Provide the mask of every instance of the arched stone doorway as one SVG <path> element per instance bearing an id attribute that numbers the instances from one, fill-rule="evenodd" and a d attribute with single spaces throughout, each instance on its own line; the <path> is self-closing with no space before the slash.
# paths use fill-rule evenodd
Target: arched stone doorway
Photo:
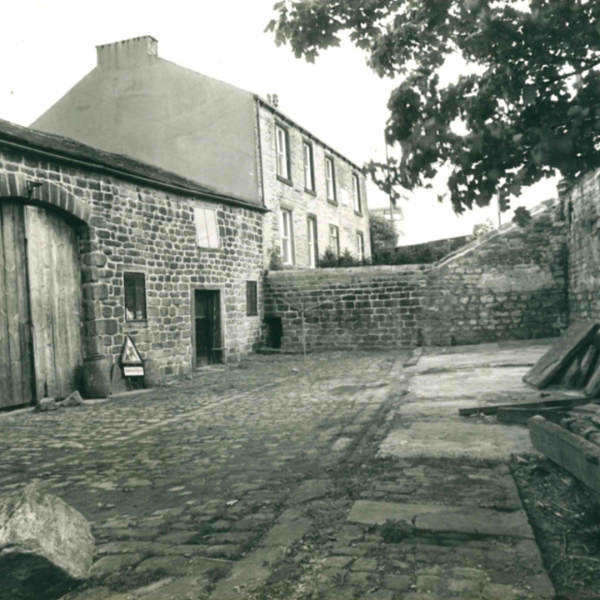
<path id="1" fill-rule="evenodd" d="M 90 209 L 83 203 L 66 192 L 62 196 L 68 200 L 61 206 L 51 200 L 60 201 L 60 194 L 52 193 L 53 184 L 45 182 L 38 188 L 30 187 L 23 196 L 12 195 L 23 190 L 10 188 L 11 196 L 0 195 L 0 408 L 9 408 L 30 403 L 45 396 L 63 397 L 77 389 L 81 366 L 83 362 L 81 332 L 81 274 L 79 252 L 78 227 L 86 222 L 80 216 L 89 217 Z M 6 182 L 2 178 L 10 175 L 0 173 L 0 193 Z M 77 203 L 77 215 L 73 209 Z"/>

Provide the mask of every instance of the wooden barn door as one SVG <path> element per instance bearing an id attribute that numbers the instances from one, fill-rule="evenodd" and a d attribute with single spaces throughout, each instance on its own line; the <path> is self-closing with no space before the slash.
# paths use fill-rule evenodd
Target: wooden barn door
<path id="1" fill-rule="evenodd" d="M 27 270 L 25 224 L 25 207 L 18 203 L 2 201 L 0 205 L 0 409 L 31 403 L 34 398 L 34 389 L 31 338 L 31 328 L 27 279 Z"/>
<path id="2" fill-rule="evenodd" d="M 79 370 L 83 362 L 81 339 L 81 281 L 77 235 L 73 227 L 57 214 L 40 208 L 27 207 L 27 227 L 30 303 L 33 326 L 33 340 L 36 392 L 38 400 L 45 396 L 63 398 L 78 388 Z"/>

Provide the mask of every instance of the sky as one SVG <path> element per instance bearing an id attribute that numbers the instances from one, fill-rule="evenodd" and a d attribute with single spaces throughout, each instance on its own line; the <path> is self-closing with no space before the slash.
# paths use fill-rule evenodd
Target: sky
<path id="1" fill-rule="evenodd" d="M 27 126 L 94 68 L 96 63 L 95 46 L 144 35 L 157 38 L 159 57 L 261 95 L 278 93 L 280 109 L 331 146 L 358 164 L 385 159 L 384 129 L 388 114 L 386 106 L 391 90 L 400 82 L 380 78 L 367 67 L 365 53 L 348 43 L 326 51 L 312 64 L 296 59 L 288 46 L 276 47 L 272 34 L 263 31 L 275 14 L 272 9 L 275 0 L 169 0 L 104 0 L 100 3 L 70 0 L 0 0 L 0 54 L 3 58 L 0 68 L 0 118 Z M 497 211 L 494 206 L 467 212 L 459 217 L 453 213 L 448 200 L 440 204 L 436 197 L 445 191 L 444 177 L 438 177 L 432 190 L 414 190 L 400 205 L 404 213 L 400 245 L 470 234 L 474 225 L 490 219 L 497 224 Z M 547 180 L 530 189 L 512 205 L 530 207 L 555 195 L 556 180 Z M 372 184 L 368 187 L 368 204 L 371 209 L 389 206 L 387 197 Z M 449 65 L 448 77 L 465 67 L 456 61 Z M 507 222 L 513 213 L 504 213 L 501 222 Z"/>

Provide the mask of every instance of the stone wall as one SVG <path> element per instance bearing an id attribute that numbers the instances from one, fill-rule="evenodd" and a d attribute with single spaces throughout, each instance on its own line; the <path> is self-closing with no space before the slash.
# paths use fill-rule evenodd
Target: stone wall
<path id="1" fill-rule="evenodd" d="M 367 204 L 366 180 L 362 172 L 341 156 L 330 152 L 316 139 L 300 129 L 292 122 L 283 118 L 269 106 L 258 103 L 259 140 L 262 168 L 261 178 L 264 192 L 264 204 L 271 212 L 265 215 L 264 230 L 265 264 L 268 265 L 271 252 L 280 247 L 280 210 L 284 208 L 292 212 L 295 261 L 293 267 L 304 268 L 309 267 L 308 244 L 308 216 L 315 217 L 317 222 L 318 251 L 321 256 L 329 246 L 329 224 L 339 227 L 340 252 L 349 249 L 352 254 L 357 255 L 356 233 L 361 232 L 364 237 L 366 258 L 371 256 Z M 275 128 L 277 123 L 284 125 L 288 130 L 291 174 L 291 180 L 286 182 L 277 177 L 276 162 Z M 303 140 L 309 141 L 313 148 L 315 193 L 305 191 L 304 184 Z M 326 196 L 325 163 L 326 153 L 334 159 L 337 196 L 337 204 L 329 202 Z M 362 214 L 355 213 L 351 174 L 358 174 L 361 190 Z"/>
<path id="2" fill-rule="evenodd" d="M 510 224 L 475 241 L 440 261 L 431 272 L 428 281 L 428 296 L 424 337 L 429 345 L 469 344 L 502 340 L 539 338 L 558 336 L 568 322 L 568 306 L 566 290 L 566 246 L 565 225 L 554 203 L 544 203 L 537 208 L 532 221 L 525 228 Z"/>
<path id="3" fill-rule="evenodd" d="M 223 343 L 226 360 L 235 360 L 255 349 L 260 337 L 262 314 L 262 212 L 165 192 L 158 187 L 142 187 L 123 178 L 104 175 L 93 169 L 74 168 L 58 159 L 54 163 L 25 153 L 0 150 L 0 172 L 8 172 L 45 184 L 49 182 L 82 200 L 92 208 L 89 226 L 79 226 L 82 272 L 84 357 L 100 353 L 119 357 L 126 334 L 130 334 L 148 365 L 151 378 L 159 380 L 190 371 L 192 365 L 191 316 L 191 299 L 194 288 L 221 290 Z M 147 310 L 147 321 L 127 322 L 124 308 L 124 272 L 141 272 L 145 274 Z M 194 219 L 194 206 L 216 207 L 221 244 L 220 250 L 204 250 L 197 247 Z M 246 280 L 258 281 L 259 316 L 246 316 Z"/>
<path id="4" fill-rule="evenodd" d="M 561 199 L 563 209 L 567 221 L 568 239 L 569 308 L 571 320 L 575 321 L 591 319 L 600 322 L 600 170 L 585 176 L 567 191 Z"/>
<path id="5" fill-rule="evenodd" d="M 427 271 L 425 267 L 412 265 L 335 269 L 322 269 L 298 271 L 278 271 L 269 273 L 265 283 L 265 315 L 282 318 L 283 333 L 282 348 L 299 348 L 302 344 L 302 323 L 300 302 L 306 307 L 305 326 L 307 347 L 311 349 L 368 349 L 410 347 L 421 345 L 422 309 L 427 291 L 426 284 Z"/>
<path id="6" fill-rule="evenodd" d="M 300 272 L 269 272 L 265 285 L 265 316 L 282 318 L 282 348 L 299 348 L 302 340 L 302 320 L 296 304 L 302 299 L 308 306 L 323 305 L 307 314 L 305 325 L 309 348 L 393 348 L 426 345 L 449 345 L 558 336 L 567 323 L 565 224 L 554 204 L 544 204 L 539 207 L 531 223 L 525 229 L 512 224 L 475 241 L 435 265 L 414 265 L 341 269 L 322 269 Z"/>

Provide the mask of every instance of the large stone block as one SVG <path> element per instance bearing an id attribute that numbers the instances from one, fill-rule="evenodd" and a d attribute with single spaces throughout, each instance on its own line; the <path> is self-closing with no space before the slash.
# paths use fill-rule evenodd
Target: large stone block
<path id="1" fill-rule="evenodd" d="M 0 600 L 56 600 L 89 576 L 94 550 L 94 540 L 88 523 L 80 513 L 57 497 L 43 493 L 37 485 L 31 483 L 23 491 L 0 498 Z"/>

